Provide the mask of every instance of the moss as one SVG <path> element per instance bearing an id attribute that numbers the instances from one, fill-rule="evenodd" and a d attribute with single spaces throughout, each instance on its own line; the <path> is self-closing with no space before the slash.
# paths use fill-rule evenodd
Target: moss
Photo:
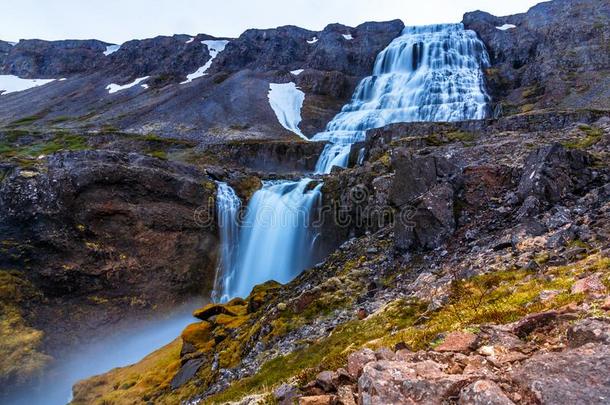
<path id="1" fill-rule="evenodd" d="M 412 325 L 425 307 L 417 303 L 400 300 L 392 303 L 376 314 L 362 321 L 352 321 L 338 327 L 327 337 L 305 348 L 294 352 L 286 356 L 280 356 L 264 364 L 260 371 L 256 375 L 241 380 L 234 384 L 226 391 L 208 399 L 209 403 L 226 403 L 260 391 L 266 387 L 271 387 L 296 376 L 300 382 L 305 382 L 312 378 L 320 371 L 328 369 L 335 369 L 344 365 L 348 355 L 352 352 L 357 350 L 367 342 L 381 337 L 390 332 L 396 327 L 403 327 L 407 325 Z"/>
<path id="2" fill-rule="evenodd" d="M 85 404 L 113 404 L 117 405 L 130 404 L 165 403 L 178 403 L 167 401 L 157 401 L 159 394 L 168 389 L 170 384 L 180 365 L 180 350 L 181 346 L 180 339 L 176 339 L 175 341 L 151 354 L 135 365 L 115 369 L 103 375 L 97 376 L 78 382 L 74 388 L 74 397 L 72 404 L 76 405 Z"/>
<path id="3" fill-rule="evenodd" d="M 0 142 L 0 159 L 12 159 L 21 162 L 28 159 L 34 159 L 42 155 L 47 155 L 55 153 L 62 150 L 67 150 L 71 151 L 88 149 L 87 138 L 83 136 L 64 132 L 58 132 L 54 133 L 49 136 L 42 136 L 38 134 L 28 132 L 27 135 L 31 135 L 31 139 L 26 143 L 19 140 L 27 134 L 17 134 L 13 133 L 5 136 Z"/>
<path id="4" fill-rule="evenodd" d="M 601 139 L 603 135 L 603 130 L 599 128 L 583 125 L 579 127 L 580 131 L 584 133 L 584 138 L 580 138 L 576 140 L 567 141 L 563 143 L 564 146 L 571 149 L 586 149 L 598 143 Z"/>
<path id="5" fill-rule="evenodd" d="M 32 124 L 42 119 L 47 115 L 47 111 L 41 111 L 41 112 L 34 114 L 30 116 L 24 117 L 20 119 L 14 121 L 9 124 L 8 127 L 11 127 L 24 126 Z"/>
<path id="6" fill-rule="evenodd" d="M 159 159 L 166 160 L 168 159 L 167 152 L 159 150 L 155 151 L 148 152 L 148 154 L 154 157 Z"/>
<path id="7" fill-rule="evenodd" d="M 521 106 L 520 111 L 523 113 L 525 113 L 533 111 L 535 108 L 535 104 L 529 103 Z"/>
<path id="8" fill-rule="evenodd" d="M 42 332 L 29 326 L 23 316 L 21 308 L 24 304 L 32 301 L 40 297 L 40 293 L 33 285 L 23 278 L 19 272 L 15 272 L 0 270 L 0 383 L 7 385 L 26 382 L 41 374 L 52 358 L 41 351 L 42 341 L 44 336 Z"/>

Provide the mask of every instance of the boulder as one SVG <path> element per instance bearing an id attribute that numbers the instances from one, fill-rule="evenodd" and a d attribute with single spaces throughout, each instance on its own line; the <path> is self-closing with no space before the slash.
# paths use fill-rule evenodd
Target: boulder
<path id="1" fill-rule="evenodd" d="M 445 338 L 441 344 L 435 348 L 435 351 L 440 352 L 456 352 L 467 353 L 471 351 L 476 348 L 476 344 L 478 339 L 477 335 L 473 334 L 474 333 L 455 331 L 457 332 L 452 332 L 448 335 Z"/>
<path id="2" fill-rule="evenodd" d="M 510 400 L 497 384 L 488 380 L 479 380 L 462 389 L 458 401 L 458 405 L 514 405 L 514 402 Z"/>
<path id="3" fill-rule="evenodd" d="M 521 386 L 525 396 L 533 396 L 534 400 L 543 405 L 559 404 L 563 403 L 597 405 L 607 404 L 610 396 L 610 346 L 603 344 L 594 344 L 590 343 L 575 349 L 567 350 L 560 353 L 552 353 L 538 354 L 529 359 L 519 368 L 514 370 L 511 374 L 512 380 Z"/>
<path id="4" fill-rule="evenodd" d="M 528 201 L 528 197 L 535 197 L 543 204 L 557 203 L 567 195 L 581 189 L 592 180 L 592 174 L 589 168 L 592 162 L 592 157 L 587 153 L 577 150 L 568 150 L 559 143 L 539 148 L 531 153 L 526 159 L 523 170 L 523 174 L 519 183 L 517 193 L 522 200 Z M 536 211 L 523 205 L 521 210 L 530 214 Z"/>
<path id="5" fill-rule="evenodd" d="M 375 352 L 370 349 L 364 349 L 357 352 L 353 353 L 348 356 L 347 363 L 347 370 L 351 376 L 355 378 L 359 378 L 365 365 L 371 362 L 376 361 L 376 357 Z"/>
<path id="6" fill-rule="evenodd" d="M 571 326 L 567 332 L 567 341 L 569 347 L 574 348 L 582 346 L 589 343 L 602 343 L 610 346 L 610 320 L 606 318 L 587 318 Z"/>

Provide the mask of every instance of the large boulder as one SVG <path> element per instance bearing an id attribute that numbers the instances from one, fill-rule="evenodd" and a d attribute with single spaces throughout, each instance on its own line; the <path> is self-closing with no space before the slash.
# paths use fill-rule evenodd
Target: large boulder
<path id="1" fill-rule="evenodd" d="M 523 170 L 523 174 L 519 183 L 517 193 L 522 202 L 533 196 L 545 205 L 559 202 L 567 195 L 580 190 L 593 179 L 590 166 L 594 160 L 588 153 L 577 150 L 569 150 L 559 144 L 554 144 L 547 146 L 541 147 L 532 152 L 526 159 Z"/>
<path id="2" fill-rule="evenodd" d="M 539 354 L 526 361 L 522 366 L 511 373 L 512 379 L 523 387 L 524 396 L 531 397 L 538 403 L 545 405 L 565 403 L 582 404 L 607 404 L 610 397 L 610 350 L 609 346 L 604 344 L 588 344 L 578 348 L 560 353 L 553 353 Z"/>

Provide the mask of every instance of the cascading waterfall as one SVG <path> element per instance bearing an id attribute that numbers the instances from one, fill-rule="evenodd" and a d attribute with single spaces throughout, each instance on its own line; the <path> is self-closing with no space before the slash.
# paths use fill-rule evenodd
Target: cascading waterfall
<path id="1" fill-rule="evenodd" d="M 233 278 L 233 266 L 238 241 L 239 231 L 239 214 L 241 207 L 241 201 L 233 189 L 226 183 L 218 182 L 217 185 L 216 207 L 220 238 L 220 260 L 217 268 L 212 295 L 213 302 L 222 302 L 227 300 L 228 296 L 224 295 Z"/>
<path id="2" fill-rule="evenodd" d="M 312 188 L 312 180 L 306 178 L 299 181 L 273 181 L 265 182 L 263 188 L 254 194 L 248 206 L 245 218 L 240 230 L 239 243 L 230 272 L 231 276 L 226 279 L 224 295 L 228 297 L 246 297 L 255 285 L 271 280 L 283 283 L 289 282 L 309 265 L 312 255 L 313 243 L 316 236 L 310 226 L 311 214 L 321 195 L 320 191 L 321 183 Z"/>
<path id="3" fill-rule="evenodd" d="M 327 126 L 325 131 L 314 136 L 313 141 L 330 141 L 319 158 L 316 168 L 317 174 L 329 173 L 333 166 L 346 167 L 352 143 L 364 141 L 367 130 L 399 122 L 414 122 L 418 121 L 443 122 L 482 119 L 487 116 L 489 97 L 486 91 L 482 69 L 490 65 L 489 57 L 484 46 L 474 31 L 466 30 L 462 24 L 444 24 L 418 27 L 406 27 L 401 36 L 395 39 L 376 59 L 373 74 L 360 82 L 351 101 Z"/>

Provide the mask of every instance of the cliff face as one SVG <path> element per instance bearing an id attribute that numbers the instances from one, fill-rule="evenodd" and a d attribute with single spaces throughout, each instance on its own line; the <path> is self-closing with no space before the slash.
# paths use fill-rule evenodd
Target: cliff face
<path id="1" fill-rule="evenodd" d="M 501 108 L 497 113 L 509 114 L 547 108 L 587 108 L 610 109 L 610 51 L 608 39 L 610 35 L 610 4 L 603 0 L 555 0 L 534 6 L 526 13 L 503 17 L 496 17 L 480 11 L 465 14 L 463 21 L 466 27 L 477 32 L 486 45 L 492 60 L 492 66 L 486 73 L 492 97 Z"/>
<path id="2" fill-rule="evenodd" d="M 65 128 L 98 128 L 110 126 L 143 134 L 154 133 L 176 138 L 189 138 L 207 142 L 231 139 L 263 138 L 268 139 L 297 138 L 281 126 L 269 104 L 268 95 L 270 83 L 295 83 L 306 95 L 302 113 L 301 130 L 310 135 L 320 131 L 350 97 L 358 81 L 371 72 L 377 54 L 402 31 L 403 25 L 399 20 L 385 23 L 367 23 L 355 28 L 333 25 L 318 33 L 294 27 L 284 27 L 268 30 L 249 30 L 236 39 L 231 39 L 226 47 L 209 66 L 205 76 L 183 84 L 187 77 L 210 61 L 212 54 L 203 41 L 216 39 L 203 34 L 193 37 L 180 35 L 127 42 L 114 52 L 104 56 L 108 45 L 97 41 L 66 41 L 62 42 L 22 41 L 14 46 L 7 44 L 0 49 L 0 72 L 30 78 L 68 78 L 41 87 L 0 96 L 0 124 L 19 124 L 19 119 L 26 118 L 29 127 L 39 127 L 51 124 Z M 139 85 L 111 94 L 105 89 L 109 84 L 126 85 L 138 78 L 148 78 Z"/>

